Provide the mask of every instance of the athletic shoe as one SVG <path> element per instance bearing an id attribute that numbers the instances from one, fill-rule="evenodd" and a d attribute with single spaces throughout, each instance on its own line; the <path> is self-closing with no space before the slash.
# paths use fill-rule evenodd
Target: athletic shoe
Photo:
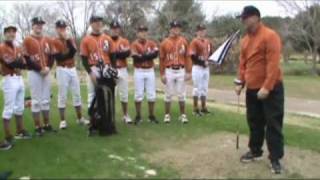
<path id="1" fill-rule="evenodd" d="M 149 115 L 149 120 L 151 123 L 155 123 L 158 124 L 159 122 L 154 115 L 150 116 Z"/>
<path id="2" fill-rule="evenodd" d="M 38 128 L 36 128 L 35 131 L 35 135 L 39 137 L 43 136 L 44 134 L 44 129 L 40 127 Z"/>
<path id="3" fill-rule="evenodd" d="M 250 151 L 241 156 L 240 161 L 240 162 L 245 163 L 256 161 L 261 160 L 262 158 L 262 153 L 258 154 L 255 154 Z"/>
<path id="4" fill-rule="evenodd" d="M 202 114 L 199 109 L 195 109 L 193 112 L 193 115 L 198 116 L 202 116 Z"/>
<path id="5" fill-rule="evenodd" d="M 127 124 L 131 124 L 132 122 L 132 118 L 131 120 L 130 116 L 126 115 L 124 116 L 123 117 L 123 121 Z"/>
<path id="6" fill-rule="evenodd" d="M 66 129 L 67 127 L 67 123 L 64 119 L 64 121 L 60 121 L 59 128 L 60 129 Z"/>
<path id="7" fill-rule="evenodd" d="M 2 151 L 8 150 L 12 148 L 12 144 L 10 143 L 5 140 L 1 143 L 0 144 L 0 150 L 4 150 Z"/>
<path id="8" fill-rule="evenodd" d="M 279 161 L 280 160 L 271 160 L 271 172 L 275 174 L 281 174 L 282 170 L 282 167 Z"/>
<path id="9" fill-rule="evenodd" d="M 203 109 L 201 109 L 201 113 L 207 115 L 205 114 L 210 114 L 211 112 L 207 110 L 209 109 L 205 108 Z"/>
<path id="10" fill-rule="evenodd" d="M 181 114 L 183 115 L 180 115 L 179 119 L 183 124 L 187 124 L 188 122 L 187 116 L 185 114 Z"/>
<path id="11" fill-rule="evenodd" d="M 170 123 L 171 119 L 170 115 L 168 114 L 166 114 L 164 118 L 164 123 Z"/>
<path id="12" fill-rule="evenodd" d="M 136 116 L 135 119 L 134 124 L 136 125 L 140 123 L 141 121 L 142 123 L 142 120 L 140 116 Z"/>
<path id="13" fill-rule="evenodd" d="M 83 117 L 82 118 L 77 120 L 77 123 L 81 125 L 89 125 L 90 123 L 91 122 Z"/>
<path id="14" fill-rule="evenodd" d="M 16 134 L 15 137 L 15 139 L 31 139 L 32 137 L 26 130 L 22 130 L 21 132 Z"/>
<path id="15" fill-rule="evenodd" d="M 54 129 L 53 128 L 50 124 L 49 124 L 48 124 L 44 126 L 43 129 L 45 132 L 58 132 Z"/>

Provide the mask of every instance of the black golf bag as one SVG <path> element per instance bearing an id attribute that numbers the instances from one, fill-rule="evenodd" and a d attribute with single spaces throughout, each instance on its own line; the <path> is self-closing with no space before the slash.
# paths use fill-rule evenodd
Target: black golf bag
<path id="1" fill-rule="evenodd" d="M 117 74 L 116 70 L 112 68 L 108 68 L 106 69 L 101 67 L 101 76 L 97 80 L 97 84 L 98 84 L 95 88 L 95 96 L 90 106 L 89 110 L 89 114 L 91 121 L 90 123 L 91 125 L 89 129 L 89 136 L 92 132 L 96 131 L 102 136 L 111 135 L 117 133 L 115 125 L 115 90 Z"/>

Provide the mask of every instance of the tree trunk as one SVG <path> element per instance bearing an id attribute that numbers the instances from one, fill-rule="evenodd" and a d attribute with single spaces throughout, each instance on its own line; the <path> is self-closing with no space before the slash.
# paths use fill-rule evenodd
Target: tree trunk
<path id="1" fill-rule="evenodd" d="M 318 75 L 317 66 L 317 51 L 313 51 L 312 56 L 312 74 L 317 75 Z"/>
<path id="2" fill-rule="evenodd" d="M 307 51 L 305 52 L 304 53 L 304 63 L 307 64 L 308 64 L 308 57 L 309 53 Z"/>

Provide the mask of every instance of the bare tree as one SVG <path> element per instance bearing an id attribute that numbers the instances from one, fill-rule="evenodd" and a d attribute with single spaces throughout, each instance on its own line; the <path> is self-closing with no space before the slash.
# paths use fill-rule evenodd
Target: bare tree
<path id="1" fill-rule="evenodd" d="M 293 21 L 289 25 L 289 31 L 290 37 L 300 44 L 299 45 L 303 46 L 311 53 L 312 57 L 312 73 L 317 74 L 316 64 L 317 64 L 318 49 L 320 48 L 320 20 L 319 22 L 320 16 L 320 2 L 317 0 L 305 0 L 297 1 L 283 0 L 278 2 L 286 11 L 295 17 Z"/>
<path id="2" fill-rule="evenodd" d="M 0 29 L 1 31 L 4 27 L 7 21 L 6 18 L 6 14 L 4 10 L 2 9 L 1 8 L 0 15 Z M 0 41 L 4 40 L 3 39 L 3 34 L 4 33 L 0 32 Z"/>

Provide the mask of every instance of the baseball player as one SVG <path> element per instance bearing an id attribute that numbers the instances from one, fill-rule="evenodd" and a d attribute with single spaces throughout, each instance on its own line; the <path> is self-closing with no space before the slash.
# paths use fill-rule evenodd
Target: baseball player
<path id="1" fill-rule="evenodd" d="M 191 42 L 188 50 L 188 54 L 191 58 L 193 63 L 192 69 L 193 91 L 193 98 L 194 102 L 193 107 L 193 113 L 198 116 L 201 116 L 202 114 L 206 114 L 210 113 L 206 106 L 206 100 L 210 75 L 208 64 L 208 60 L 209 56 L 213 53 L 213 46 L 209 39 L 206 38 L 206 28 L 204 24 L 199 24 L 196 28 L 196 36 Z M 201 110 L 199 110 L 198 105 L 198 101 L 199 97 L 201 101 Z"/>
<path id="2" fill-rule="evenodd" d="M 89 124 L 88 120 L 82 117 L 81 99 L 80 88 L 80 84 L 77 72 L 75 66 L 75 62 L 74 57 L 77 50 L 74 40 L 68 37 L 66 30 L 67 26 L 66 22 L 62 20 L 58 20 L 55 24 L 56 28 L 57 37 L 53 38 L 52 42 L 52 46 L 54 55 L 54 58 L 57 62 L 56 74 L 58 83 L 58 106 L 60 114 L 60 123 L 59 128 L 63 129 L 67 128 L 67 122 L 65 118 L 65 110 L 67 98 L 68 90 L 70 89 L 72 93 L 73 99 L 73 104 L 75 108 L 77 116 L 77 124 Z"/>
<path id="3" fill-rule="evenodd" d="M 163 40 L 160 47 L 160 70 L 161 80 L 165 87 L 165 113 L 164 122 L 169 123 L 171 119 L 170 114 L 170 109 L 172 97 L 175 95 L 178 97 L 181 114 L 179 118 L 183 124 L 189 122 L 185 113 L 185 102 L 186 92 L 185 81 L 191 80 L 191 61 L 187 55 L 188 42 L 181 34 L 181 23 L 178 21 L 172 21 L 170 24 L 170 30 L 169 37 Z"/>
<path id="4" fill-rule="evenodd" d="M 111 33 L 111 37 L 114 45 L 115 51 L 114 53 L 116 58 L 116 67 L 118 71 L 117 90 L 119 94 L 123 112 L 123 121 L 128 124 L 132 123 L 132 121 L 128 113 L 128 76 L 127 63 L 127 59 L 130 55 L 130 44 L 128 40 L 120 36 L 121 31 L 121 27 L 119 23 L 119 22 L 115 21 L 115 20 L 110 23 Z"/>
<path id="5" fill-rule="evenodd" d="M 51 91 L 50 74 L 50 70 L 54 62 L 51 53 L 51 42 L 50 38 L 43 35 L 43 26 L 46 22 L 40 17 L 36 17 L 31 20 L 32 24 L 32 30 L 31 34 L 24 39 L 23 44 L 27 58 L 36 64 L 36 67 L 28 71 L 28 77 L 30 88 L 32 103 L 31 109 L 35 124 L 35 134 L 38 136 L 42 136 L 45 131 L 50 132 L 54 131 L 50 123 L 49 117 L 50 107 Z M 41 117 L 42 112 L 44 126 L 42 126 L 40 119 Z"/>
<path id="6" fill-rule="evenodd" d="M 4 34 L 5 40 L 0 46 L 0 59 L 2 76 L 3 76 L 2 86 L 4 101 L 4 108 L 2 113 L 3 123 L 5 138 L 4 142 L 0 143 L 0 150 L 7 150 L 12 147 L 13 139 L 10 129 L 10 121 L 13 115 L 15 116 L 16 120 L 16 129 L 17 133 L 15 137 L 17 139 L 30 139 L 31 137 L 24 127 L 23 121 L 24 101 L 25 88 L 24 87 L 23 77 L 21 75 L 21 69 L 24 69 L 26 65 L 24 58 L 23 59 L 22 49 L 14 45 L 14 41 L 16 37 L 17 28 L 14 26 L 8 26 L 4 28 Z"/>
<path id="7" fill-rule="evenodd" d="M 154 106 L 156 98 L 156 82 L 155 77 L 154 64 L 153 60 L 158 56 L 159 50 L 156 43 L 148 39 L 147 36 L 148 28 L 143 25 L 138 26 L 137 39 L 131 44 L 132 56 L 134 63 L 134 71 L 135 93 L 135 100 L 136 112 L 135 125 L 141 121 L 141 103 L 144 98 L 144 92 L 146 91 L 149 109 L 149 122 L 159 123 L 154 115 Z"/>
<path id="8" fill-rule="evenodd" d="M 103 18 L 99 16 L 92 16 L 90 19 L 90 24 L 92 31 L 91 33 L 87 35 L 82 39 L 80 49 L 80 53 L 82 60 L 83 65 L 88 74 L 88 108 L 92 103 L 93 99 L 95 96 L 95 87 L 97 84 L 97 80 L 100 76 L 99 70 L 97 66 L 100 60 L 107 66 L 111 66 L 111 62 L 114 63 L 114 56 L 112 53 L 114 52 L 112 43 L 112 39 L 107 35 L 102 32 L 103 24 Z M 95 121 L 92 116 L 90 119 L 90 125 L 89 132 L 95 130 Z"/>

